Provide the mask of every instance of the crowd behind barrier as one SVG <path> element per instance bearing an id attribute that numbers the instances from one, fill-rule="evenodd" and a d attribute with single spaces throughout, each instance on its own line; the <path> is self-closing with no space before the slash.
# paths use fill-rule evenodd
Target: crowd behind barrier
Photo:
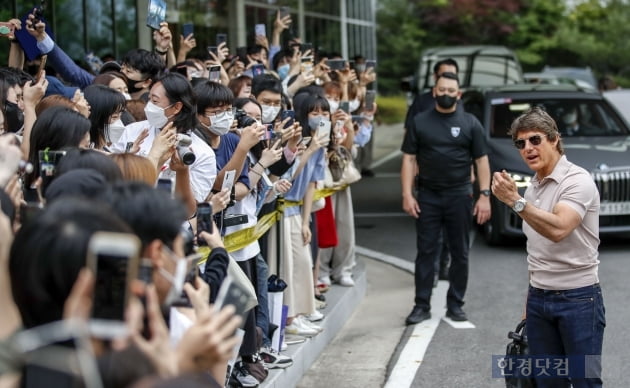
<path id="1" fill-rule="evenodd" d="M 81 67 L 46 33 L 46 24 L 36 8 L 24 20 L 9 19 L 10 32 L 0 37 L 10 48 L 7 66 L 0 67 L 0 276 L 0 386 L 142 386 L 161 387 L 182 385 L 256 387 L 267 378 L 269 368 L 291 368 L 292 360 L 282 351 L 320 333 L 326 291 L 334 286 L 352 287 L 355 258 L 351 186 L 370 162 L 364 147 L 369 146 L 377 107 L 374 101 L 375 61 L 358 55 L 350 59 L 290 36 L 291 15 L 277 10 L 270 41 L 258 28 L 249 46 L 231 54 L 224 35 L 215 49 L 197 47 L 194 33 L 178 37 L 165 21 L 153 29 L 154 50 L 132 49 L 119 59 L 90 57 L 90 66 Z M 25 55 L 28 38 L 39 53 L 35 58 Z"/>

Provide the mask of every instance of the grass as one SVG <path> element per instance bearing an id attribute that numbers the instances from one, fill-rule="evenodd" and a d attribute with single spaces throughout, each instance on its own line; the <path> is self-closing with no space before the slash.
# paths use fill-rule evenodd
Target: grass
<path id="1" fill-rule="evenodd" d="M 396 95 L 382 96 L 378 95 L 376 100 L 378 107 L 377 116 L 377 120 L 385 124 L 395 124 L 404 122 L 407 110 L 407 106 L 406 97 L 403 95 Z"/>

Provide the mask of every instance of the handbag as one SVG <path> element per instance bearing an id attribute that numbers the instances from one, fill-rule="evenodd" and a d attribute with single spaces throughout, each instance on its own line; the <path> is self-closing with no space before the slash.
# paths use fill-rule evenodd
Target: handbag
<path id="1" fill-rule="evenodd" d="M 526 321 L 524 318 L 517 326 L 515 330 L 508 333 L 508 338 L 512 340 L 506 347 L 506 357 L 526 356 L 529 355 L 526 328 Z M 505 376 L 506 388 L 536 388 L 536 383 L 533 377 L 527 377 Z"/>
<path id="2" fill-rule="evenodd" d="M 329 153 L 328 162 L 328 166 L 324 182 L 324 186 L 328 188 L 348 185 L 356 182 L 361 179 L 361 174 L 354 164 L 351 152 L 343 146 L 337 146 L 334 150 Z"/>

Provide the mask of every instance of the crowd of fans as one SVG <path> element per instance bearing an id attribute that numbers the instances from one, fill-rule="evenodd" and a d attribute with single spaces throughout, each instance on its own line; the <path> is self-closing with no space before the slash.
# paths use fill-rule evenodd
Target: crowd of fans
<path id="1" fill-rule="evenodd" d="M 28 62 L 18 41 L 11 38 L 9 64 L 0 68 L 0 261 L 0 382 L 17 386 L 125 386 L 160 387 L 182 385 L 255 387 L 266 378 L 268 368 L 289 368 L 293 361 L 282 353 L 286 346 L 319 334 L 326 293 L 333 283 L 353 287 L 352 270 L 355 263 L 352 198 L 345 172 L 370 139 L 376 104 L 364 99 L 377 74 L 360 55 L 349 61 L 336 54 L 309 47 L 296 38 L 280 43 L 281 33 L 291 25 L 291 17 L 276 15 L 271 42 L 259 35 L 247 51 L 232 55 L 224 42 L 213 52 L 197 52 L 194 34 L 180 37 L 177 53 L 167 22 L 154 32 L 155 50 L 132 49 L 119 61 L 104 62 L 94 73 L 80 67 L 45 33 L 45 23 L 30 14 L 25 24 L 13 18 L 14 29 L 24 29 L 36 39 L 40 57 Z M 222 284 L 234 266 L 252 284 L 258 304 L 255 308 L 240 312 L 238 304 L 217 301 Z M 118 252 L 126 246 L 137 247 L 120 268 L 111 269 L 111 278 L 104 277 L 97 246 Z M 93 317 L 103 316 L 102 306 L 124 295 L 124 315 L 104 330 Z M 270 279 L 288 309 L 285 322 L 273 322 L 271 311 Z M 116 270 L 126 274 L 125 283 L 116 285 Z M 284 327 L 284 341 L 274 344 L 273 340 Z M 211 209 L 212 217 L 208 222 L 203 209 Z M 108 235 L 107 245 L 96 244 Z"/>

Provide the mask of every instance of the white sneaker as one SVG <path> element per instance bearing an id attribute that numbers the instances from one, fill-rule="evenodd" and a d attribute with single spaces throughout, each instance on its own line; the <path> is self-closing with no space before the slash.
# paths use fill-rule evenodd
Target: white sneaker
<path id="1" fill-rule="evenodd" d="M 320 321 L 324 318 L 324 314 L 318 311 L 315 311 L 314 313 L 307 315 L 305 315 L 306 320 L 310 321 L 311 322 L 315 322 Z"/>
<path id="2" fill-rule="evenodd" d="M 319 278 L 319 282 L 324 284 L 328 286 L 331 286 L 332 282 L 330 276 L 323 276 Z"/>
<path id="3" fill-rule="evenodd" d="M 307 328 L 317 331 L 317 333 L 322 332 L 324 329 L 316 324 L 310 321 L 304 316 L 300 316 L 300 317 L 295 318 L 300 320 L 300 324 Z"/>
<path id="4" fill-rule="evenodd" d="M 352 287 L 356 284 L 350 275 L 343 275 L 337 281 L 339 285 L 346 287 Z"/>
<path id="5" fill-rule="evenodd" d="M 311 337 L 319 333 L 320 332 L 305 325 L 298 317 L 293 319 L 292 324 L 285 326 L 285 333 L 294 335 L 298 335 L 302 336 Z"/>

